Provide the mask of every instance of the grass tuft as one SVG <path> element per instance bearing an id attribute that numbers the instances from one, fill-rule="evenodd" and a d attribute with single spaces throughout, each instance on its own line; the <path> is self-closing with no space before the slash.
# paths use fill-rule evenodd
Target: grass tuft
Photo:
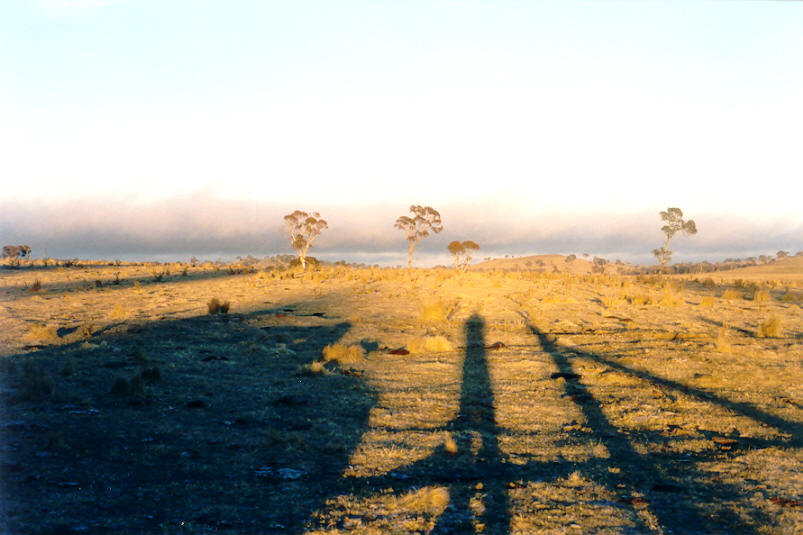
<path id="1" fill-rule="evenodd" d="M 651 295 L 647 294 L 635 294 L 637 295 L 627 296 L 627 299 L 631 305 L 642 306 L 651 305 L 655 303 Z"/>
<path id="2" fill-rule="evenodd" d="M 450 495 L 448 489 L 443 487 L 425 487 L 405 496 L 400 500 L 399 505 L 401 509 L 436 515 L 441 513 L 450 503 Z"/>
<path id="3" fill-rule="evenodd" d="M 416 337 L 409 340 L 406 347 L 412 354 L 435 353 L 452 351 L 454 346 L 443 336 L 437 335 L 439 336 L 432 336 Z"/>
<path id="4" fill-rule="evenodd" d="M 779 318 L 774 315 L 770 315 L 767 319 L 759 324 L 758 329 L 758 336 L 762 338 L 772 338 L 781 336 L 782 332 L 782 324 Z"/>
<path id="5" fill-rule="evenodd" d="M 717 337 L 715 341 L 715 346 L 718 351 L 724 353 L 730 353 L 732 349 L 730 344 L 727 338 L 727 327 L 724 326 L 719 329 Z"/>
<path id="6" fill-rule="evenodd" d="M 440 302 L 435 302 L 422 305 L 419 316 L 420 322 L 424 324 L 438 324 L 446 321 L 448 312 L 445 305 Z"/>
<path id="7" fill-rule="evenodd" d="M 329 373 L 324 366 L 324 363 L 320 361 L 313 361 L 311 363 L 299 366 L 296 372 L 296 375 L 301 376 L 312 376 L 325 375 Z"/>
<path id="8" fill-rule="evenodd" d="M 33 343 L 51 343 L 58 340 L 58 335 L 55 327 L 49 326 L 42 324 L 35 324 L 30 326 L 26 335 L 27 340 Z"/>
<path id="9" fill-rule="evenodd" d="M 225 301 L 221 302 L 218 298 L 211 298 L 207 303 L 208 311 L 210 315 L 221 314 L 225 314 L 229 313 L 230 305 L 229 301 Z"/>
<path id="10" fill-rule="evenodd" d="M 663 307 L 672 306 L 678 306 L 684 303 L 683 302 L 682 298 L 670 290 L 667 290 L 662 296 L 658 304 Z"/>
<path id="11" fill-rule="evenodd" d="M 699 305 L 699 306 L 709 308 L 709 307 L 713 307 L 715 303 L 715 299 L 711 296 L 704 296 L 701 301 Z"/>
<path id="12" fill-rule="evenodd" d="M 760 306 L 764 305 L 769 301 L 771 296 L 769 290 L 759 290 L 754 293 L 753 297 L 753 301 Z"/>
<path id="13" fill-rule="evenodd" d="M 732 299 L 739 300 L 744 298 L 744 292 L 733 289 L 728 289 L 723 292 L 721 299 Z"/>
<path id="14" fill-rule="evenodd" d="M 347 364 L 361 362 L 364 357 L 364 349 L 359 345 L 348 345 L 338 343 L 325 346 L 323 350 L 323 358 L 325 362 L 335 361 L 341 364 Z"/>

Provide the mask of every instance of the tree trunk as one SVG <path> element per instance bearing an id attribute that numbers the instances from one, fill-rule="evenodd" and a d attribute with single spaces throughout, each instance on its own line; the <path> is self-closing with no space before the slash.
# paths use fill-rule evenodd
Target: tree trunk
<path id="1" fill-rule="evenodd" d="M 660 269 L 662 275 L 665 274 L 666 255 L 669 250 L 668 248 L 670 237 L 668 234 L 667 237 L 664 249 L 661 256 L 661 265 Z"/>
<path id="2" fill-rule="evenodd" d="M 415 244 L 411 242 L 409 247 L 408 264 L 407 268 L 410 269 L 411 267 L 412 261 L 413 251 Z"/>

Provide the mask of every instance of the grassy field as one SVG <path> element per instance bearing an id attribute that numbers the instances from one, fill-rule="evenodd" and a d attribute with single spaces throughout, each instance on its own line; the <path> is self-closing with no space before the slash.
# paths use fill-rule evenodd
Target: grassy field
<path id="1" fill-rule="evenodd" d="M 203 266 L 97 266 L 0 270 L 1 530 L 7 533 L 60 534 L 321 533 L 740 533 L 785 534 L 800 532 L 803 470 L 802 274 L 723 280 L 524 272 L 327 268 L 305 273 L 295 271 L 245 272 Z M 210 315 L 210 299 L 230 306 Z"/>

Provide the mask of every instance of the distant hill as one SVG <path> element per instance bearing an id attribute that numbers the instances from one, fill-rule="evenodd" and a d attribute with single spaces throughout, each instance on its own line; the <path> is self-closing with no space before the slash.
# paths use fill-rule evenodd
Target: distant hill
<path id="1" fill-rule="evenodd" d="M 803 257 L 798 256 L 779 259 L 772 263 L 750 266 L 729 270 L 725 270 L 699 274 L 702 277 L 709 277 L 715 280 L 732 280 L 736 279 L 753 280 L 766 280 L 770 279 L 781 280 L 792 280 L 803 281 Z"/>
<path id="2" fill-rule="evenodd" d="M 547 254 L 521 257 L 492 259 L 471 266 L 470 269 L 474 271 L 484 271 L 493 270 L 532 271 L 548 273 L 590 274 L 594 265 L 592 261 L 579 257 L 567 262 L 567 255 Z M 604 268 L 607 274 L 625 273 L 630 271 L 630 266 L 607 263 Z"/>

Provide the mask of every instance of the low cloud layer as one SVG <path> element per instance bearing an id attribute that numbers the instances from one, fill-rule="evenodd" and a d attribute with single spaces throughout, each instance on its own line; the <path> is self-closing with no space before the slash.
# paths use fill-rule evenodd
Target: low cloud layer
<path id="1" fill-rule="evenodd" d="M 136 200 L 89 199 L 45 204 L 0 202 L 0 238 L 4 244 L 29 244 L 35 257 L 46 255 L 58 258 L 185 259 L 193 255 L 202 258 L 230 258 L 240 255 L 260 256 L 293 252 L 283 231 L 283 214 L 308 207 L 219 199 L 209 195 L 200 194 L 145 204 Z M 477 257 L 555 253 L 586 253 L 633 262 L 653 262 L 650 251 L 663 243 L 658 213 L 608 214 L 604 213 L 562 214 L 528 213 L 505 206 L 464 203 L 456 206 L 437 206 L 443 217 L 445 231 L 420 243 L 416 248 L 417 264 L 422 266 L 449 261 L 445 246 L 452 240 L 472 239 L 482 245 Z M 671 243 L 675 261 L 710 260 L 774 253 L 781 249 L 794 252 L 803 247 L 803 221 L 784 218 L 754 220 L 726 214 L 688 214 L 696 220 L 700 232 L 693 237 L 677 236 Z M 406 213 L 406 204 L 361 207 L 316 206 L 330 226 L 315 243 L 311 254 L 326 258 L 392 265 L 406 263 L 407 242 L 402 232 L 393 228 L 395 218 Z"/>

